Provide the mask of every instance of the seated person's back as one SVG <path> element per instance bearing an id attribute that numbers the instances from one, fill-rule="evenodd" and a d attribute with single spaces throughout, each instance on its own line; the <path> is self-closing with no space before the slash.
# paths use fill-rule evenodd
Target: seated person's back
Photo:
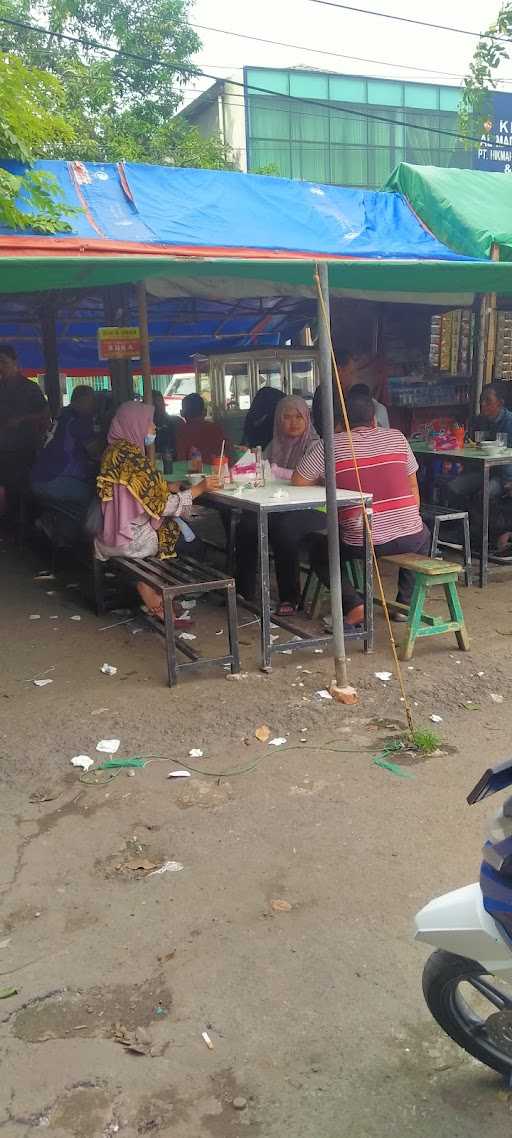
<path id="1" fill-rule="evenodd" d="M 205 419 L 205 403 L 201 396 L 196 393 L 192 393 L 184 398 L 182 404 L 182 414 L 184 421 L 179 422 L 176 429 L 176 456 L 179 461 L 187 461 L 191 455 L 191 451 L 195 450 L 199 452 L 204 463 L 210 464 L 213 459 L 220 455 L 225 435 L 220 425 Z"/>
<path id="2" fill-rule="evenodd" d="M 36 458 L 31 474 L 31 481 L 34 491 L 45 496 L 64 500 L 69 499 L 86 502 L 93 496 L 94 480 L 99 461 L 94 456 L 95 435 L 94 426 L 95 394 L 92 388 L 82 385 L 74 389 L 69 406 L 62 411 L 47 442 Z"/>

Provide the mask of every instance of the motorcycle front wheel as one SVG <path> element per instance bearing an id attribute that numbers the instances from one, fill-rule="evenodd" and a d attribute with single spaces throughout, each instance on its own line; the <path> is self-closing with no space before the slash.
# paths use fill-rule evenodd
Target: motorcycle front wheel
<path id="1" fill-rule="evenodd" d="M 427 961 L 423 974 L 423 993 L 432 1016 L 451 1039 L 479 1061 L 510 1079 L 512 1072 L 512 988 L 508 982 L 490 975 L 475 961 L 441 950 L 436 950 Z"/>

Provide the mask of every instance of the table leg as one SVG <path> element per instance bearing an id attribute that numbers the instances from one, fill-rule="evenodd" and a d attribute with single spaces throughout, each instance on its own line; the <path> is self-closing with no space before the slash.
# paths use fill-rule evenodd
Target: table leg
<path id="1" fill-rule="evenodd" d="M 260 581 L 261 603 L 260 608 L 261 618 L 261 669 L 267 672 L 271 671 L 270 608 L 270 573 L 268 535 L 268 516 L 265 508 L 259 508 L 258 513 L 258 538 L 260 569 Z"/>
<path id="2" fill-rule="evenodd" d="M 235 567 L 235 557 L 236 535 L 237 525 L 239 518 L 239 513 L 233 509 L 229 509 L 229 533 L 228 540 L 227 563 L 227 571 L 229 575 L 234 575 Z"/>
<path id="3" fill-rule="evenodd" d="M 481 589 L 486 586 L 488 578 L 488 549 L 489 527 L 489 468 L 485 460 L 482 464 L 482 481 L 481 485 L 482 505 L 482 520 L 479 585 Z"/>
<path id="4" fill-rule="evenodd" d="M 373 595 L 373 567 L 372 550 L 366 525 L 363 525 L 364 573 L 364 590 L 365 624 L 366 634 L 364 640 L 364 651 L 369 652 L 373 651 L 374 622 Z M 370 527 L 372 522 L 371 511 L 368 509 L 368 516 Z"/>

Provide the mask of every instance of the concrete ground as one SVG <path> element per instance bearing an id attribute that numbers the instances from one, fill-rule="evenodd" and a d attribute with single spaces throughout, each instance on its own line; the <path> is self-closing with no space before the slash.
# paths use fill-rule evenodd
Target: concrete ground
<path id="1" fill-rule="evenodd" d="M 396 677 L 384 684 L 373 673 L 391 667 L 381 615 L 377 617 L 378 648 L 372 657 L 352 649 L 350 670 L 361 699 L 350 709 L 316 697 L 332 678 L 328 656 L 307 652 L 278 658 L 271 677 L 257 671 L 257 626 L 240 630 L 247 679 L 228 683 L 222 671 L 188 674 L 172 692 L 166 688 L 162 645 L 150 631 L 134 635 L 132 623 L 100 631 L 121 616 L 99 620 L 82 605 L 73 572 L 36 582 L 42 560 L 4 544 L 0 544 L 2 648 L 0 741 L 2 793 L 0 986 L 14 986 L 18 993 L 1 1001 L 0 1136 L 23 1138 L 42 1128 L 57 1138 L 158 1135 L 162 1138 L 399 1138 L 500 1138 L 511 1124 L 511 1101 L 497 1076 L 464 1056 L 438 1029 L 422 1003 L 421 972 L 426 951 L 412 942 L 413 913 L 432 895 L 476 879 L 486 807 L 468 809 L 464 797 L 487 764 L 508 756 L 511 719 L 512 606 L 509 573 L 485 590 L 460 590 L 472 641 L 471 653 L 460 653 L 450 637 L 423 642 L 404 674 L 418 725 L 440 714 L 443 754 L 414 763 L 404 780 L 371 764 L 380 742 L 404 718 Z M 97 740 L 117 737 L 121 756 L 156 756 L 145 768 L 122 772 L 106 785 L 85 785 L 69 760 L 77 754 L 96 755 Z M 200 647 L 217 647 L 224 613 L 198 604 L 195 629 Z M 257 741 L 253 733 L 263 723 L 288 741 L 279 749 Z M 184 781 L 167 779 L 168 771 L 189 761 L 201 771 Z M 150 874 L 168 860 L 180 863 L 180 871 Z M 105 660 L 118 668 L 113 678 L 100 673 Z M 204 750 L 201 759 L 189 759 L 190 748 Z M 34 686 L 37 677 L 53 679 L 48 686 Z"/>

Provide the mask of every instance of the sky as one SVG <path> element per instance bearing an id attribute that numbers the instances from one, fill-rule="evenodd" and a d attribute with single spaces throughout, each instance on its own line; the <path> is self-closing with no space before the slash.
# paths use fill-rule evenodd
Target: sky
<path id="1" fill-rule="evenodd" d="M 195 0 L 190 17 L 192 24 L 225 30 L 221 34 L 196 28 L 204 47 L 193 59 L 199 66 L 217 77 L 228 76 L 244 65 L 271 67 L 305 67 L 322 70 L 460 85 L 478 40 L 466 35 L 418 27 L 381 18 L 319 5 L 308 0 L 233 0 Z M 499 0 L 486 0 L 485 4 L 470 0 L 404 0 L 347 0 L 354 5 L 478 32 L 485 29 L 496 16 L 501 5 Z M 212 83 L 202 78 L 188 82 L 184 102 L 188 102 Z M 504 78 L 497 89 L 512 90 L 512 61 L 512 57 L 502 64 L 498 74 Z M 233 37 L 229 32 L 263 37 L 296 46 L 273 46 Z M 312 53 L 311 48 L 377 62 Z"/>

